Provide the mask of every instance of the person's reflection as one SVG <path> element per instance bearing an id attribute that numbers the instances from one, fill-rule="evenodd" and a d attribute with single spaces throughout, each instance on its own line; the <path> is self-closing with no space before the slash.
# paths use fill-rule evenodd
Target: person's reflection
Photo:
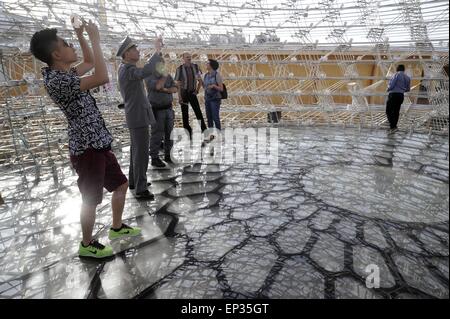
<path id="1" fill-rule="evenodd" d="M 384 166 L 388 166 L 392 167 L 393 165 L 393 161 L 395 145 L 396 144 L 395 139 L 392 135 L 387 135 L 387 140 L 384 144 L 383 148 L 380 152 L 379 154 L 375 154 L 373 157 L 375 161 L 378 165 Z"/>
<path id="2" fill-rule="evenodd" d="M 393 187 L 392 187 L 396 179 L 396 172 L 391 168 L 381 168 L 381 167 L 375 169 L 375 190 L 380 194 L 384 194 L 389 195 L 386 193 L 390 192 L 394 192 Z"/>
<path id="3" fill-rule="evenodd" d="M 377 167 L 375 171 L 375 189 L 378 193 L 382 194 L 386 194 L 388 190 L 392 192 L 391 186 L 393 185 L 396 179 L 396 172 L 392 169 L 393 165 L 393 161 L 395 145 L 395 140 L 393 136 L 387 136 L 388 141 L 385 143 L 381 153 L 384 156 L 377 155 L 373 156 L 378 164 L 385 167 Z"/>

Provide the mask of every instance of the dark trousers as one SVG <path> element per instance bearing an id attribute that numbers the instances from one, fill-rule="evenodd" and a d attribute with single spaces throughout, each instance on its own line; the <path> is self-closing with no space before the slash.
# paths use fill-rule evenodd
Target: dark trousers
<path id="1" fill-rule="evenodd" d="M 180 101 L 182 113 L 183 127 L 189 132 L 190 138 L 192 135 L 192 129 L 189 123 L 189 104 L 191 105 L 194 112 L 197 120 L 200 121 L 201 128 L 202 132 L 206 130 L 206 126 L 197 97 L 193 92 L 189 92 L 185 90 L 181 90 L 181 95 L 182 101 Z"/>
<path id="2" fill-rule="evenodd" d="M 402 93 L 389 93 L 389 94 L 386 107 L 386 113 L 388 120 L 390 124 L 390 128 L 393 129 L 397 127 L 400 111 L 401 106 L 404 100 L 404 94 Z"/>
<path id="3" fill-rule="evenodd" d="M 171 106 L 164 109 L 152 109 L 155 119 L 156 123 L 152 126 L 151 130 L 150 147 L 150 156 L 152 160 L 157 159 L 162 140 L 164 139 L 164 148 L 165 156 L 169 156 L 172 148 L 173 142 L 170 137 L 172 131 L 174 126 L 174 112 Z"/>
<path id="4" fill-rule="evenodd" d="M 205 106 L 207 117 L 208 123 L 208 127 L 210 128 L 214 127 L 218 129 L 219 130 L 221 130 L 220 115 L 220 110 L 221 100 L 219 99 L 210 100 L 206 99 L 205 102 Z"/>
<path id="5" fill-rule="evenodd" d="M 144 192 L 147 188 L 147 173 L 149 157 L 149 130 L 148 126 L 144 126 L 146 127 L 130 129 L 129 128 L 131 145 L 130 146 L 130 155 L 129 178 L 129 185 L 136 188 L 136 193 Z"/>

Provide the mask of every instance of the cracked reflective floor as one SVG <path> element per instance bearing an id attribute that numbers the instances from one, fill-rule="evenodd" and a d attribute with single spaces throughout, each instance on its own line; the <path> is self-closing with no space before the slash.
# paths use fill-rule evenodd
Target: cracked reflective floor
<path id="1" fill-rule="evenodd" d="M 69 167 L 58 168 L 57 184 L 51 173 L 42 172 L 40 180 L 35 182 L 31 173 L 25 177 L 19 172 L 2 170 L 1 191 L 6 203 L 0 206 L 0 298 L 448 298 L 449 262 L 449 186 L 448 137 L 399 132 L 389 137 L 384 131 L 329 128 L 279 128 L 278 167 L 250 163 L 172 165 L 169 169 L 149 170 L 149 175 L 156 198 L 153 202 L 136 201 L 128 192 L 124 215 L 126 222 L 143 228 L 142 237 L 112 243 L 116 256 L 104 262 L 80 259 L 76 254 L 80 238 L 79 209 L 81 201 L 76 184 L 77 177 Z M 107 233 L 111 221 L 110 194 L 105 194 L 104 202 L 99 207 L 94 231 L 101 242 L 108 242 Z M 117 153 L 124 172 L 128 170 L 128 152 Z M 379 274 L 379 288 L 372 288 L 369 275 Z"/>

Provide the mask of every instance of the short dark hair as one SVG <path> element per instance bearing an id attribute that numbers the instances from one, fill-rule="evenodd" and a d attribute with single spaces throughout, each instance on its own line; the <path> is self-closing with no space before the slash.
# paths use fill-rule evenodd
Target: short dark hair
<path id="1" fill-rule="evenodd" d="M 213 69 L 213 70 L 217 70 L 219 68 L 219 64 L 216 60 L 212 59 L 210 59 L 208 60 L 210 65 Z"/>
<path id="2" fill-rule="evenodd" d="M 46 29 L 36 32 L 32 37 L 30 43 L 30 51 L 34 57 L 47 64 L 47 65 L 51 65 L 53 61 L 52 57 L 52 53 L 56 47 L 57 41 L 58 41 L 57 34 L 57 30 L 54 28 L 50 29 Z"/>
<path id="3" fill-rule="evenodd" d="M 401 64 L 402 65 L 398 65 L 396 70 L 399 71 L 405 71 L 405 66 Z"/>

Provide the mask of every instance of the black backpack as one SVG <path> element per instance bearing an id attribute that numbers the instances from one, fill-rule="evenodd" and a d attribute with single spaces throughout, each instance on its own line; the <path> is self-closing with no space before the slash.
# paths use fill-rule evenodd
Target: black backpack
<path id="1" fill-rule="evenodd" d="M 227 89 L 225 83 L 221 83 L 223 84 L 223 90 L 221 93 L 219 90 L 220 96 L 221 94 L 221 99 L 227 99 L 228 97 Z M 215 78 L 217 74 L 216 72 L 215 76 Z M 217 82 L 217 78 L 216 81 L 217 85 L 218 84 Z"/>

